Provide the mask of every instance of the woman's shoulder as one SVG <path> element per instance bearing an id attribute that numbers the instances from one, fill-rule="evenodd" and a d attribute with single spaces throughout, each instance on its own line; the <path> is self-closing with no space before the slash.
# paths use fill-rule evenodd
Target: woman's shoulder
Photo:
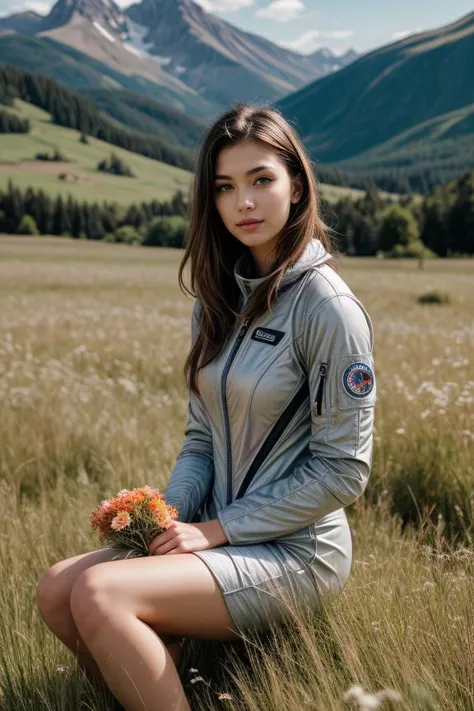
<path id="1" fill-rule="evenodd" d="M 337 303 L 345 303 L 352 300 L 360 304 L 359 300 L 342 277 L 330 267 L 326 264 L 315 267 L 311 269 L 301 294 L 301 309 L 305 312 L 307 317 L 319 311 L 330 313 L 335 308 L 337 308 Z"/>
<path id="2" fill-rule="evenodd" d="M 333 328 L 342 327 L 364 328 L 369 330 L 373 340 L 373 325 L 369 314 L 363 303 L 354 293 L 342 277 L 330 267 L 325 264 L 313 269 L 304 287 L 299 312 L 299 320 L 302 331 L 311 323 L 317 323 L 319 327 L 324 328 L 329 326 Z"/>

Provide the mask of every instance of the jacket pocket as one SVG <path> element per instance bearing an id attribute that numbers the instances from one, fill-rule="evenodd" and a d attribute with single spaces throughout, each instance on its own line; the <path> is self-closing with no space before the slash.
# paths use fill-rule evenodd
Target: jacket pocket
<path id="1" fill-rule="evenodd" d="M 315 402 L 316 404 L 316 412 L 317 416 L 321 416 L 325 382 L 326 382 L 327 372 L 327 362 L 321 362 L 319 366 L 319 370 L 318 374 L 319 376 L 317 389 Z"/>

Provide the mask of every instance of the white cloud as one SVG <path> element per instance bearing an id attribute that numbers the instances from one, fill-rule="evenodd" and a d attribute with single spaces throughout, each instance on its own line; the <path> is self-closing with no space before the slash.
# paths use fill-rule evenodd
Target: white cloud
<path id="1" fill-rule="evenodd" d="M 351 30 L 329 30 L 325 31 L 317 30 L 309 30 L 293 40 L 289 41 L 279 42 L 279 45 L 292 50 L 305 54 L 309 54 L 322 46 L 318 40 L 324 39 L 325 40 L 335 40 L 344 39 L 353 36 L 354 32 Z M 338 50 L 331 49 L 336 55 Z"/>
<path id="2" fill-rule="evenodd" d="M 215 13 L 219 12 L 223 13 L 230 12 L 234 12 L 254 5 L 255 0 L 195 0 L 195 2 L 201 6 L 205 11 Z"/>
<path id="3" fill-rule="evenodd" d="M 400 40 L 412 34 L 415 34 L 423 31 L 422 28 L 417 28 L 419 29 L 411 30 L 397 31 L 392 34 L 392 39 L 395 40 Z"/>
<path id="4" fill-rule="evenodd" d="M 296 18 L 306 8 L 301 0 L 273 0 L 270 4 L 265 7 L 258 10 L 255 14 L 257 17 L 277 22 L 287 22 Z"/>

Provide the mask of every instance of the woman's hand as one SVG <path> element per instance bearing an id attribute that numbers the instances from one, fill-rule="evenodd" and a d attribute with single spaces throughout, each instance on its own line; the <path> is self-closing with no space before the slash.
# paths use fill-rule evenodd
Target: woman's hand
<path id="1" fill-rule="evenodd" d="M 224 545 L 228 542 L 224 531 L 218 519 L 199 523 L 185 523 L 175 520 L 170 523 L 166 531 L 157 536 L 150 542 L 149 547 L 151 555 L 155 555 L 185 553 L 213 548 Z"/>

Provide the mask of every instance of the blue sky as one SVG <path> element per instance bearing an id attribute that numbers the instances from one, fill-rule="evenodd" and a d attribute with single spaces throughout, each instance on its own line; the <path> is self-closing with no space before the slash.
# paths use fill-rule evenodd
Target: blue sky
<path id="1" fill-rule="evenodd" d="M 449 23 L 474 10 L 474 0 L 399 0 L 389 3 L 378 0 L 332 0 L 328 4 L 319 0 L 197 0 L 205 9 L 241 28 L 266 37 L 277 43 L 304 53 L 308 53 L 326 45 L 338 54 L 352 47 L 361 52 L 389 43 L 409 33 L 430 29 Z M 0 16 L 25 9 L 33 9 L 45 14 L 53 3 L 49 0 L 0 0 Z M 130 0 L 117 0 L 123 8 L 130 4 Z"/>

